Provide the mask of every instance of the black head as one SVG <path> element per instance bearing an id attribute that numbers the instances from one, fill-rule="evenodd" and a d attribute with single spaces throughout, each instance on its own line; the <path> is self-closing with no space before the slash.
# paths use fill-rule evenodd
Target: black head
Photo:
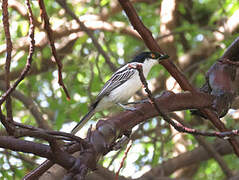
<path id="1" fill-rule="evenodd" d="M 157 52 L 143 52 L 134 57 L 134 59 L 130 62 L 137 62 L 142 63 L 147 59 L 152 59 L 157 60 L 164 59 L 168 58 L 168 55 L 163 55 Z"/>

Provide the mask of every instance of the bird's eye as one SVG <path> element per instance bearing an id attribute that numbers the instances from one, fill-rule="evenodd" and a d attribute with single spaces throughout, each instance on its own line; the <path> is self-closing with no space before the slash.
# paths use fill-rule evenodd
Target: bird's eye
<path id="1" fill-rule="evenodd" d="M 155 54 L 151 54 L 151 58 L 155 58 Z"/>

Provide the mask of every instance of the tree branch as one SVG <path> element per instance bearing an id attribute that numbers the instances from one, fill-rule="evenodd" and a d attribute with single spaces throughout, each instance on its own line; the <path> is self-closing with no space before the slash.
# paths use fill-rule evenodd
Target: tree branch
<path id="1" fill-rule="evenodd" d="M 63 9 L 64 8 L 67 13 L 74 19 L 75 19 L 80 26 L 81 29 L 86 32 L 86 33 L 91 39 L 93 43 L 99 52 L 105 59 L 106 63 L 109 65 L 110 69 L 114 72 L 116 71 L 116 66 L 111 62 L 110 58 L 107 54 L 103 49 L 96 39 L 91 31 L 89 30 L 88 29 L 84 24 L 84 23 L 80 21 L 78 17 L 73 13 L 67 5 L 66 2 L 66 0 L 57 0 L 57 1 L 60 5 Z"/>
<path id="2" fill-rule="evenodd" d="M 53 161 L 54 162 L 59 164 L 67 169 L 69 169 L 73 166 L 75 158 L 68 154 L 63 152 L 57 156 L 55 154 L 48 145 L 40 144 L 41 143 L 36 143 L 29 141 L 17 139 L 14 138 L 9 136 L 0 136 L 0 147 L 2 148 L 9 149 L 15 151 L 19 151 L 27 153 L 32 153 L 39 156 L 47 158 Z"/>
<path id="3" fill-rule="evenodd" d="M 194 135 L 194 137 L 198 142 L 201 146 L 203 146 L 206 151 L 215 159 L 221 168 L 221 169 L 227 177 L 228 178 L 233 176 L 233 174 L 230 169 L 227 165 L 223 158 L 221 156 L 213 146 L 213 145 L 207 142 L 203 137 L 197 136 Z M 185 122 L 175 113 L 171 113 L 170 117 L 171 116 L 172 117 L 178 122 L 185 126 L 190 127 L 189 123 Z"/>
<path id="4" fill-rule="evenodd" d="M 53 35 L 52 30 L 50 26 L 49 19 L 45 9 L 44 1 L 42 0 L 38 0 L 38 1 L 40 7 L 41 17 L 44 21 L 44 27 L 47 33 L 51 48 L 53 56 L 58 67 L 58 82 L 59 84 L 63 89 L 65 93 L 68 100 L 70 99 L 70 96 L 64 84 L 62 76 L 62 66 L 63 68 L 61 61 L 60 61 L 58 56 L 56 50 L 54 43 Z"/>
<path id="5" fill-rule="evenodd" d="M 138 31 L 147 47 L 152 51 L 160 52 L 163 53 L 161 49 L 153 37 L 151 32 L 146 28 L 137 14 L 133 6 L 132 5 L 129 0 L 119 0 L 119 2 L 126 13 L 132 25 L 136 31 Z M 176 80 L 182 88 L 182 89 L 186 90 L 190 90 L 192 91 L 194 89 L 191 84 L 187 81 L 186 77 L 181 73 L 173 63 L 173 62 L 169 60 L 164 60 L 166 61 L 162 61 L 161 63 L 167 70 Z"/>
<path id="6" fill-rule="evenodd" d="M 239 134 L 239 130 L 228 131 L 222 132 L 204 132 L 184 126 L 180 123 L 177 123 L 170 119 L 169 116 L 160 109 L 151 92 L 148 87 L 148 85 L 144 76 L 142 66 L 143 65 L 137 64 L 136 67 L 131 67 L 137 69 L 141 81 L 144 87 L 150 101 L 154 107 L 157 111 L 159 115 L 163 117 L 164 120 L 174 127 L 177 131 L 182 132 L 189 133 L 195 135 L 210 136 L 214 137 L 212 136 L 223 138 L 227 137 L 238 136 Z"/>
<path id="7" fill-rule="evenodd" d="M 13 92 L 20 82 L 24 79 L 26 75 L 29 71 L 31 67 L 32 59 L 34 51 L 35 44 L 34 35 L 33 15 L 31 10 L 30 5 L 28 2 L 27 5 L 29 13 L 29 19 L 30 25 L 29 34 L 30 42 L 29 53 L 27 58 L 27 62 L 21 74 L 12 87 L 10 89 L 7 85 L 7 90 L 0 98 L 0 105 L 4 102 L 9 95 Z"/>
<path id="8" fill-rule="evenodd" d="M 162 51 L 157 43 L 154 39 L 150 31 L 146 28 L 137 14 L 134 8 L 130 2 L 129 0 L 119 0 L 120 3 L 122 7 L 126 13 L 130 21 L 134 28 L 138 31 L 148 48 L 153 51 L 160 52 L 162 53 Z M 177 68 L 172 62 L 173 61 L 166 60 L 161 63 L 167 70 L 175 79 L 181 87 L 184 90 L 188 90 L 196 94 L 197 92 L 195 88 L 189 83 L 185 77 Z M 206 115 L 211 122 L 221 131 L 228 131 L 225 126 L 223 122 L 220 121 L 219 117 L 215 113 L 208 109 L 202 109 L 201 112 Z M 233 147 L 236 155 L 239 157 L 239 144 L 233 137 L 229 139 L 229 141 Z"/>
<path id="9" fill-rule="evenodd" d="M 2 17 L 4 29 L 6 40 L 7 53 L 5 67 L 5 80 L 6 86 L 9 90 L 10 88 L 10 73 L 11 59 L 12 47 L 11 36 L 9 28 L 9 23 L 8 18 L 9 20 L 8 13 L 8 2 L 7 0 L 3 0 L 2 5 L 3 17 Z M 1 120 L 7 131 L 10 135 L 13 134 L 13 128 L 8 124 L 13 121 L 12 112 L 12 107 L 11 98 L 9 97 L 5 97 L 6 102 L 7 118 L 5 120 L 1 118 Z M 0 112 L 1 110 L 1 106 L 3 102 L 3 100 L 0 104 Z M 2 113 L 1 111 L 1 115 L 2 117 Z M 3 96 L 0 97 L 2 98 Z M 1 99 L 0 100 L 1 102 Z"/>
<path id="10" fill-rule="evenodd" d="M 34 101 L 30 98 L 26 96 L 22 93 L 20 91 L 14 90 L 11 95 L 15 98 L 22 102 L 24 105 L 31 113 L 35 119 L 39 127 L 43 129 L 46 129 L 50 130 L 51 128 L 48 124 L 46 120 L 43 118 L 43 114 L 42 114 Z M 2 81 L 0 81 L 0 90 L 2 90 L 2 91 L 6 90 L 6 87 Z"/>

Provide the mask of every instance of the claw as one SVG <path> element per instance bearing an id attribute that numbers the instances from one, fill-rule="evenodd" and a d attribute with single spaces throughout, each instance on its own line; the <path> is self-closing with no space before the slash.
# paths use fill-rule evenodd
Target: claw
<path id="1" fill-rule="evenodd" d="M 134 107 L 126 107 L 125 110 L 132 111 L 136 111 L 138 109 Z"/>
<path id="2" fill-rule="evenodd" d="M 117 103 L 117 105 L 118 105 L 122 108 L 129 111 L 135 111 L 137 109 L 133 107 L 126 106 L 120 103 Z"/>

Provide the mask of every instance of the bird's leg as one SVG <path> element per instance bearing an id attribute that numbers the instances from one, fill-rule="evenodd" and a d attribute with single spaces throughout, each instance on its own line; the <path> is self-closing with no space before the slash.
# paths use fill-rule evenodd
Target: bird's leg
<path id="1" fill-rule="evenodd" d="M 141 100 L 133 102 L 124 103 L 123 105 L 127 105 L 136 104 L 140 104 L 148 102 L 148 99 L 145 99 Z"/>
<path id="2" fill-rule="evenodd" d="M 117 105 L 118 105 L 122 108 L 129 111 L 135 111 L 136 109 L 137 108 L 127 106 L 120 103 L 117 103 Z"/>

